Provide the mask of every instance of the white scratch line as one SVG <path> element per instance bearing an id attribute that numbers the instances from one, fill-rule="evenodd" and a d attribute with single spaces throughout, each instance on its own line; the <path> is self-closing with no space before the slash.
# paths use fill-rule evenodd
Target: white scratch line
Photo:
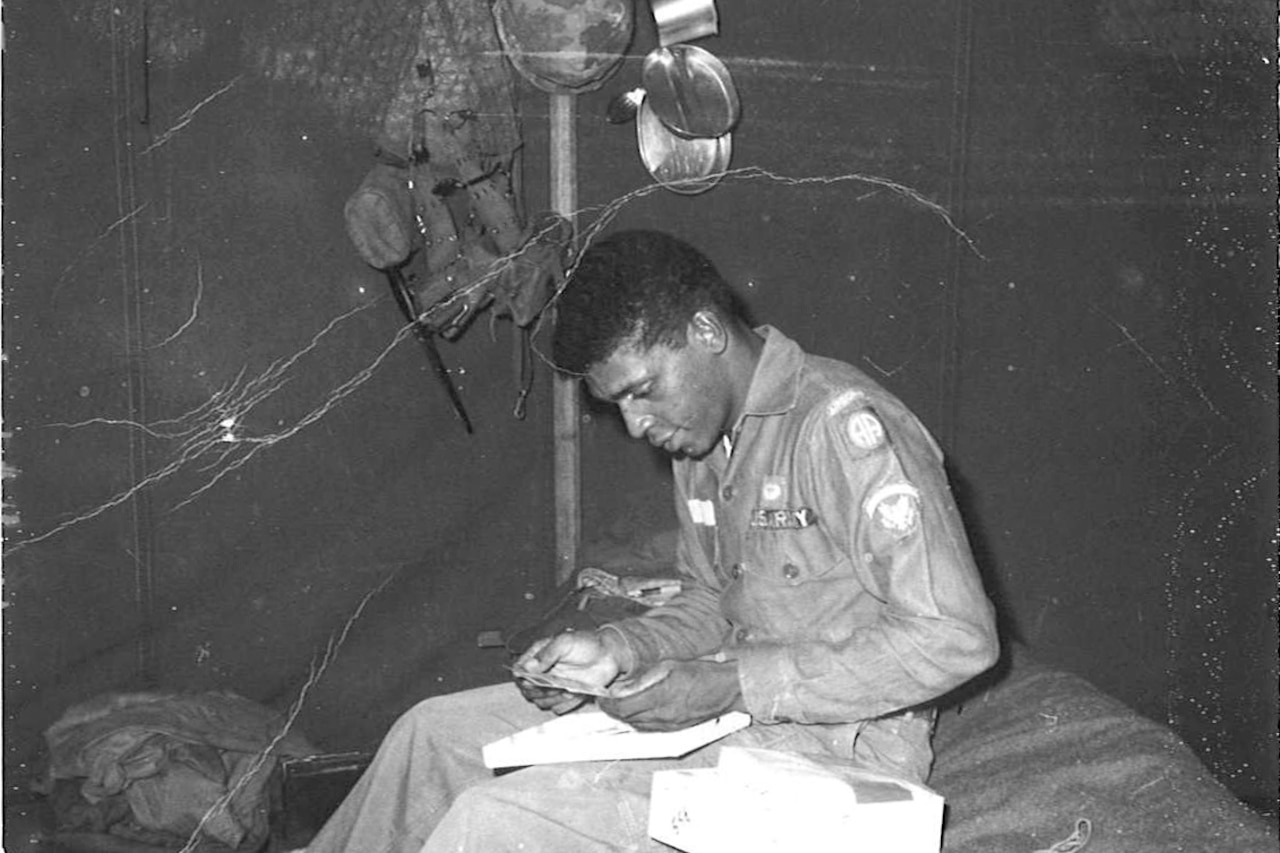
<path id="1" fill-rule="evenodd" d="M 160 146 L 166 143 L 177 133 L 186 127 L 194 118 L 198 111 L 216 98 L 227 92 L 239 82 L 243 75 L 234 78 L 224 86 L 199 102 L 180 116 L 177 123 L 164 132 L 158 139 L 140 152 L 141 155 L 145 155 Z"/>
<path id="2" fill-rule="evenodd" d="M 1151 354 L 1126 327 L 1094 304 L 1090 303 L 1091 308 L 1110 322 L 1119 330 L 1126 339 L 1165 380 L 1167 384 L 1177 386 L 1175 380 L 1165 371 Z M 1188 380 L 1188 382 L 1201 400 L 1216 416 L 1221 417 L 1221 413 L 1204 392 L 1196 383 Z"/>
<path id="3" fill-rule="evenodd" d="M 254 760 L 229 791 L 219 798 L 204 814 L 179 853 L 192 853 L 201 841 L 200 833 L 205 825 L 216 813 L 226 810 L 231 801 L 264 766 L 278 744 L 286 737 L 304 706 L 306 696 L 323 675 L 344 642 L 353 624 L 359 617 L 372 597 L 383 590 L 396 574 L 392 572 L 377 586 L 364 596 L 336 639 L 331 635 L 326 645 L 326 650 L 318 667 L 313 656 L 309 669 L 309 675 L 292 706 L 280 730 L 263 750 L 255 756 Z"/>
<path id="4" fill-rule="evenodd" d="M 710 180 L 767 180 L 787 186 L 799 186 L 812 184 L 831 185 L 848 182 L 867 184 L 894 192 L 932 212 L 980 259 L 987 260 L 970 236 L 957 225 L 947 209 L 910 187 L 883 177 L 858 173 L 823 176 L 804 176 L 798 177 L 781 175 L 758 166 L 746 166 L 687 180 L 691 185 Z M 552 307 L 570 279 L 583 254 L 597 234 L 604 230 L 627 204 L 651 194 L 686 182 L 674 181 L 667 184 L 656 182 L 640 187 L 601 206 L 586 208 L 576 212 L 571 218 L 595 214 L 595 219 L 579 233 L 576 256 L 566 265 L 563 277 L 555 292 L 548 301 L 547 308 Z M 542 330 L 543 324 L 553 312 L 544 309 L 534 324 L 532 337 L 536 340 Z M 564 372 L 538 346 L 532 348 L 539 359 L 557 371 Z M 873 193 L 863 194 L 860 199 L 870 197 Z"/>
<path id="5" fill-rule="evenodd" d="M 168 337 L 154 346 L 156 348 L 164 346 L 172 341 L 194 323 L 197 318 L 203 292 L 203 280 L 202 261 L 197 254 L 197 289 L 190 315 L 186 321 L 182 324 Z"/>
<path id="6" fill-rule="evenodd" d="M 117 229 L 136 216 L 149 206 L 150 201 L 143 203 L 131 211 L 125 214 L 111 224 L 82 250 L 77 258 L 65 267 L 55 283 L 55 288 L 62 283 L 65 278 L 80 261 L 85 256 L 97 245 L 113 233 Z"/>
<path id="7" fill-rule="evenodd" d="M 1136 796 L 1143 791 L 1151 787 L 1168 778 L 1168 774 L 1166 773 L 1158 777 L 1145 783 L 1136 789 L 1130 796 Z"/>
<path id="8" fill-rule="evenodd" d="M 174 512 L 190 503 L 200 495 L 218 483 L 223 477 L 245 465 L 258 451 L 291 437 L 321 418 L 343 399 L 364 384 L 381 364 L 401 342 L 415 332 L 416 326 L 411 323 L 403 327 L 395 337 L 371 363 L 335 389 L 325 401 L 284 431 L 263 437 L 237 440 L 253 444 L 250 450 L 221 470 L 205 484 L 193 492 L 185 499 L 172 507 L 168 512 Z"/>
<path id="9" fill-rule="evenodd" d="M 227 433 L 221 422 L 231 415 L 237 422 L 256 405 L 279 389 L 287 380 L 280 375 L 306 353 L 316 348 L 322 338 L 344 320 L 376 303 L 369 303 L 353 308 L 328 323 L 303 349 L 286 359 L 277 360 L 260 376 L 239 387 L 240 379 L 216 392 L 211 399 L 183 417 L 198 413 L 208 421 L 168 434 L 134 421 L 96 418 L 74 424 L 52 424 L 69 428 L 94 424 L 127 426 L 157 438 L 174 438 L 190 436 L 178 449 L 176 458 L 102 504 L 68 519 L 43 533 L 18 542 L 0 552 L 0 556 L 6 556 L 33 544 L 43 541 L 71 527 L 94 518 L 127 501 L 142 490 L 167 479 L 212 449 L 218 454 L 216 465 L 227 457 L 221 437 Z M 189 503 L 218 482 L 227 474 L 241 467 L 260 450 L 291 436 L 320 418 L 365 382 L 398 344 L 413 332 L 414 324 L 407 324 L 372 362 L 336 388 L 327 400 L 285 431 L 264 437 L 250 438 L 235 437 L 232 448 L 247 444 L 251 449 L 225 466 L 206 483 L 169 511 L 173 512 Z M 176 423 L 179 418 L 157 423 Z"/>
<path id="10" fill-rule="evenodd" d="M 869 356 L 864 355 L 863 360 L 865 361 L 881 374 L 886 377 L 890 377 L 897 373 L 906 366 L 906 361 L 902 364 L 890 371 L 887 371 L 878 364 Z"/>

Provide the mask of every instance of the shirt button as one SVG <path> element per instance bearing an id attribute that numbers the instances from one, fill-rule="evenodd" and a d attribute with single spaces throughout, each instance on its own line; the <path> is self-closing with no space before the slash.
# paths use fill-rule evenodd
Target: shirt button
<path id="1" fill-rule="evenodd" d="M 867 552 L 863 554 L 863 558 L 864 562 L 869 563 L 873 562 L 875 556 L 871 552 Z"/>
<path id="2" fill-rule="evenodd" d="M 735 580 L 740 578 L 743 572 L 742 565 L 739 563 L 735 563 L 730 569 L 730 576 Z"/>
<path id="3" fill-rule="evenodd" d="M 735 634 L 736 641 L 741 644 L 747 642 L 750 637 L 750 633 L 748 629 L 744 628 L 738 628 Z"/>
<path id="4" fill-rule="evenodd" d="M 790 563 L 788 563 L 783 566 L 782 572 L 783 576 L 789 580 L 794 580 L 799 577 L 800 573 L 799 567 Z"/>
<path id="5" fill-rule="evenodd" d="M 735 493 L 734 487 L 731 485 L 725 485 L 721 492 L 722 499 L 725 501 L 731 501 Z"/>

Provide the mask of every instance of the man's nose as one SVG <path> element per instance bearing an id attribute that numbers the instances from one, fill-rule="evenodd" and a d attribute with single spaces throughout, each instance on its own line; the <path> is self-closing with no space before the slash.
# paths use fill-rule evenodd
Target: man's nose
<path id="1" fill-rule="evenodd" d="M 655 419 L 650 415 L 640 411 L 638 406 L 633 402 L 621 401 L 619 407 L 630 436 L 637 439 L 644 438 Z"/>

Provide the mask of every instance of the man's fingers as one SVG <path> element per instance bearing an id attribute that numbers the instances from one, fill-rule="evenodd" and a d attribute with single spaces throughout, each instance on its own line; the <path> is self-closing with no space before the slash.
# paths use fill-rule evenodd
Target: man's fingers
<path id="1" fill-rule="evenodd" d="M 524 698 L 542 710 L 554 710 L 563 703 L 576 701 L 574 696 L 561 690 L 540 686 L 523 679 L 517 679 L 516 684 Z"/>
<path id="2" fill-rule="evenodd" d="M 542 638 L 533 642 L 516 660 L 512 668 L 516 670 L 526 670 L 530 669 L 530 662 L 536 659 L 537 654 L 550 643 L 552 638 Z M 541 667 L 536 671 L 541 671 Z"/>
<path id="3" fill-rule="evenodd" d="M 637 727 L 643 724 L 652 713 L 654 709 L 644 702 L 631 699 L 602 698 L 597 700 L 597 706 L 609 716 Z"/>
<path id="4" fill-rule="evenodd" d="M 663 692 L 648 693 L 642 688 L 625 694 L 611 689 L 609 697 L 598 700 L 599 707 L 610 715 L 626 722 L 634 724 L 637 720 L 644 720 L 653 714 L 666 697 Z"/>
<path id="5" fill-rule="evenodd" d="M 542 697 L 554 695 L 561 692 L 541 685 L 536 684 L 526 679 L 517 676 L 516 681 L 517 686 L 521 693 L 527 698 L 531 700 Z"/>
<path id="6" fill-rule="evenodd" d="M 576 694 L 564 694 L 565 698 L 557 703 L 554 703 L 549 707 L 543 709 L 548 710 L 557 715 L 562 715 L 570 712 L 576 709 L 582 705 L 587 701 L 587 697 Z"/>
<path id="7" fill-rule="evenodd" d="M 546 672 L 551 669 L 570 653 L 573 647 L 573 631 L 567 631 L 552 637 L 544 638 L 534 642 L 516 662 L 516 668 L 536 673 Z"/>
<path id="8" fill-rule="evenodd" d="M 671 672 L 671 666 L 664 664 L 660 664 L 641 673 L 636 677 L 613 685 L 610 689 L 610 695 L 614 698 L 624 698 L 636 695 L 656 685 L 668 677 Z"/>
<path id="9" fill-rule="evenodd" d="M 562 690 L 538 685 L 527 680 L 517 677 L 516 684 L 523 697 L 541 710 L 552 712 L 559 715 L 572 711 L 587 701 L 587 697 Z"/>

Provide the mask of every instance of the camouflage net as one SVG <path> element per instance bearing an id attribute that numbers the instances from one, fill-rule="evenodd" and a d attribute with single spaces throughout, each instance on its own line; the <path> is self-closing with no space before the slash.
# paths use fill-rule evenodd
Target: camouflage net
<path id="1" fill-rule="evenodd" d="M 388 148 L 407 155 L 414 138 L 413 117 L 424 109 L 440 115 L 463 112 L 477 117 L 472 124 L 473 143 L 488 156 L 506 157 L 520 145 L 513 73 L 504 58 L 488 3 L 475 0 L 90 0 L 62 6 L 70 22 L 125 50 L 145 50 L 145 61 L 159 67 L 176 67 L 199 56 L 219 32 L 239 28 L 246 66 L 269 80 L 299 85 L 317 94 L 337 115 Z"/>
<path id="2" fill-rule="evenodd" d="M 244 37 L 251 61 L 268 79 L 306 84 L 319 92 L 336 111 L 371 131 L 387 149 L 406 156 L 415 142 L 414 118 L 425 111 L 439 115 L 466 113 L 476 117 L 472 131 L 475 143 L 485 156 L 506 157 L 520 145 L 512 72 L 505 62 L 488 4 L 468 0 L 276 0 L 274 24 Z"/>
<path id="3" fill-rule="evenodd" d="M 206 47 L 211 30 L 216 24 L 217 2 L 202 2 L 198 0 L 89 0 L 81 3 L 60 4 L 72 24 L 88 30 L 98 37 L 110 40 L 128 50 L 138 49 L 145 41 L 148 61 L 163 67 L 173 67 L 190 59 Z"/>
<path id="4" fill-rule="evenodd" d="M 478 312 L 497 300 L 501 312 L 526 329 L 544 307 L 551 282 L 561 275 L 561 257 L 572 232 L 561 219 L 543 217 L 530 225 L 523 220 L 515 155 L 521 144 L 514 73 L 504 56 L 489 3 L 481 0 L 89 0 L 66 13 L 73 22 L 112 42 L 112 51 L 140 51 L 146 62 L 172 67 L 195 58 L 220 36 L 239 34 L 244 64 L 264 79 L 313 92 L 345 124 L 376 142 L 375 161 L 345 207 L 349 235 L 364 260 L 412 290 L 418 318 L 433 330 L 453 336 L 461 333 Z"/>

